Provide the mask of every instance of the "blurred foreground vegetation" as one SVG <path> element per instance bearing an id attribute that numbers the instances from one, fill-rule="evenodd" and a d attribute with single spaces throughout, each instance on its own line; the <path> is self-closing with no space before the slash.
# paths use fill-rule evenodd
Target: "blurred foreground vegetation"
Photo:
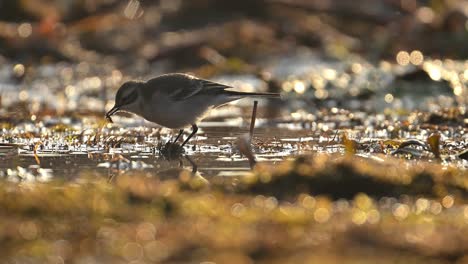
<path id="1" fill-rule="evenodd" d="M 467 259 L 468 210 L 466 193 L 468 186 L 468 175 L 466 171 L 421 161 L 413 163 L 392 158 L 370 159 L 361 157 L 323 154 L 302 157 L 273 166 L 259 164 L 250 174 L 242 178 L 219 177 L 208 181 L 183 169 L 176 173 L 178 177 L 167 179 L 141 173 L 129 172 L 114 178 L 111 183 L 101 178 L 82 177 L 78 182 L 65 182 L 58 180 L 49 183 L 17 184 L 2 182 L 0 189 L 2 222 L 0 226 L 1 254 L 12 263 L 67 263 L 188 263 L 203 262 L 226 263 L 340 263 L 344 262 L 377 263 L 464 263 Z"/>

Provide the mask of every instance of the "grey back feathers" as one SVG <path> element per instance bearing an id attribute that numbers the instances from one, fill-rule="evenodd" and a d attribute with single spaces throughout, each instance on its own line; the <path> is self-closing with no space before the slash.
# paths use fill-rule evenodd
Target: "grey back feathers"
<path id="1" fill-rule="evenodd" d="M 146 106 L 154 103 L 154 97 L 161 97 L 162 100 L 183 101 L 193 98 L 205 97 L 215 105 L 222 104 L 245 97 L 257 97 L 280 98 L 280 95 L 275 93 L 254 93 L 234 91 L 229 90 L 231 86 L 197 78 L 188 74 L 176 73 L 167 74 L 151 79 L 146 82 L 130 81 L 123 84 L 117 92 L 115 102 L 119 107 L 136 103 L 139 97 L 141 102 L 145 102 Z"/>
<path id="2" fill-rule="evenodd" d="M 184 100 L 193 96 L 200 95 L 220 93 L 226 89 L 232 87 L 201 79 L 195 77 L 187 74 L 175 73 L 170 74 L 166 74 L 152 79 L 146 82 L 144 90 L 144 94 L 149 95 L 153 93 L 155 88 L 162 93 L 168 95 L 171 99 L 175 101 Z"/>
<path id="3" fill-rule="evenodd" d="M 198 78 L 187 74 L 177 73 L 173 73 L 171 74 L 166 74 L 152 79 L 146 82 L 143 89 L 143 94 L 145 98 L 150 98 L 156 88 L 161 93 L 168 95 L 168 97 L 175 101 L 185 100 L 191 97 L 201 95 L 216 96 L 216 95 L 233 97 L 232 100 L 248 96 L 271 97 L 280 98 L 279 94 L 267 93 L 248 93 L 226 90 L 234 87 Z"/>

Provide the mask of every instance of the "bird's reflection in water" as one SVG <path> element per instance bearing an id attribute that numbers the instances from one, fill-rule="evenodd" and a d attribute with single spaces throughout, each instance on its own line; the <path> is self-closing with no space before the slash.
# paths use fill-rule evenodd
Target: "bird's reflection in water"
<path id="1" fill-rule="evenodd" d="M 209 184 L 208 180 L 203 177 L 198 171 L 198 167 L 196 163 L 186 154 L 181 154 L 177 156 L 170 156 L 171 159 L 168 157 L 163 157 L 168 160 L 178 160 L 179 167 L 173 167 L 168 169 L 156 171 L 156 175 L 162 180 L 166 180 L 177 179 L 183 184 L 189 184 L 186 186 L 190 186 L 190 188 L 199 188 L 203 186 L 207 186 Z M 186 169 L 184 166 L 184 160 L 190 164 L 191 170 Z"/>
<path id="2" fill-rule="evenodd" d="M 166 144 L 158 146 L 158 148 L 160 156 L 166 160 L 170 161 L 179 160 L 179 162 L 184 155 L 185 151 L 183 147 L 177 143 L 175 143 L 170 141 L 166 143 Z"/>
<path id="3" fill-rule="evenodd" d="M 199 174 L 197 164 L 188 155 L 184 153 L 184 149 L 178 144 L 169 142 L 159 149 L 160 157 L 159 161 L 178 161 L 178 167 L 174 167 L 162 170 L 152 170 L 152 174 L 159 177 L 161 179 L 176 179 L 181 178 L 181 175 L 186 175 L 183 177 L 185 181 L 188 174 L 193 177 L 200 178 L 205 181 L 207 181 Z M 117 155 L 110 160 L 108 181 L 112 182 L 115 177 L 130 170 L 147 170 L 155 167 L 142 162 L 132 161 L 121 155 Z M 190 165 L 191 171 L 184 168 L 184 161 L 187 161 Z"/>

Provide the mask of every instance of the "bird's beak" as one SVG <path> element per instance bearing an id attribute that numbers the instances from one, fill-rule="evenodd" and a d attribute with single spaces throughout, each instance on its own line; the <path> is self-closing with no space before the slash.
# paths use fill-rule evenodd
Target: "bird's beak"
<path id="1" fill-rule="evenodd" d="M 106 119 L 108 119 L 111 123 L 113 122 L 111 118 L 111 116 L 119 110 L 119 106 L 115 106 L 105 114 Z"/>

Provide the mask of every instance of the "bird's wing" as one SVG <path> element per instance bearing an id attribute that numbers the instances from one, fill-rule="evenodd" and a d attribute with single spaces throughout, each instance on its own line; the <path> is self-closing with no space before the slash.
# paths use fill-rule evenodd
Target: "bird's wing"
<path id="1" fill-rule="evenodd" d="M 167 74 L 148 81 L 148 87 L 154 87 L 152 89 L 157 88 L 160 92 L 165 94 L 171 99 L 175 101 L 185 100 L 191 97 L 199 95 L 212 94 L 219 94 L 225 91 L 223 90 L 232 87 L 214 82 L 202 79 L 197 78 L 193 76 L 185 74 Z"/>
<path id="2" fill-rule="evenodd" d="M 195 83 L 189 83 L 186 85 L 175 87 L 168 93 L 168 96 L 175 101 L 184 100 L 193 96 L 199 93 L 203 88 L 202 86 Z"/>
<path id="3" fill-rule="evenodd" d="M 170 97 L 175 100 L 185 100 L 191 97 L 199 95 L 206 95 L 210 94 L 212 95 L 221 94 L 226 89 L 231 87 L 229 86 L 206 80 L 196 78 L 190 79 L 190 84 L 182 87 L 177 88 L 171 92 Z"/>

